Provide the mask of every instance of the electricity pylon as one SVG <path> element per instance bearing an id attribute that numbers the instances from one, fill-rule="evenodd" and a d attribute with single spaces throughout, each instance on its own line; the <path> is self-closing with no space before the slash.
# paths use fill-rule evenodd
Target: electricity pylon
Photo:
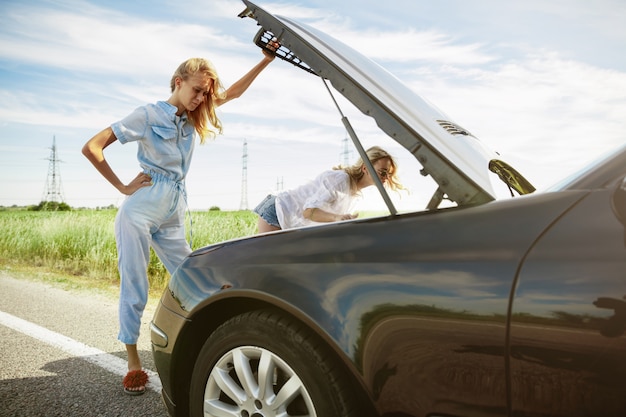
<path id="1" fill-rule="evenodd" d="M 55 136 L 53 136 L 53 143 L 51 149 L 50 157 L 48 158 L 49 162 L 49 166 L 47 178 L 42 198 L 42 202 L 51 202 L 62 203 L 64 202 L 59 165 L 61 161 L 58 159 Z"/>
<path id="2" fill-rule="evenodd" d="M 351 154 L 350 143 L 349 143 L 347 135 L 346 135 L 342 141 L 343 149 L 341 153 L 341 165 L 345 167 L 346 167 L 350 165 Z"/>
<path id="3" fill-rule="evenodd" d="M 240 210 L 248 210 L 247 186 L 247 156 L 248 158 L 247 149 L 247 141 L 248 140 L 244 139 L 243 149 L 242 164 L 242 174 L 241 195 Z"/>

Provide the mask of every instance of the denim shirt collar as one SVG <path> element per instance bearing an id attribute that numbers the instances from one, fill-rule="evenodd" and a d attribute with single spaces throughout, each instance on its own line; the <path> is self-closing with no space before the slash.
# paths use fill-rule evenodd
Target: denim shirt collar
<path id="1" fill-rule="evenodd" d="M 190 136 L 193 136 L 194 126 L 190 123 L 188 123 L 188 116 L 186 110 L 179 118 L 178 124 L 177 121 L 178 116 L 176 114 L 178 108 L 170 103 L 166 101 L 157 101 L 157 107 L 165 113 L 168 119 L 175 125 L 182 123 L 183 140 L 189 139 Z"/>
<path id="2" fill-rule="evenodd" d="M 168 117 L 168 119 L 174 123 L 176 122 L 176 117 L 177 117 L 176 113 L 178 110 L 178 108 L 170 103 L 166 101 L 159 101 L 155 104 L 164 112 L 165 112 Z M 181 117 L 181 121 L 186 121 L 187 119 L 187 112 L 185 111 Z"/>

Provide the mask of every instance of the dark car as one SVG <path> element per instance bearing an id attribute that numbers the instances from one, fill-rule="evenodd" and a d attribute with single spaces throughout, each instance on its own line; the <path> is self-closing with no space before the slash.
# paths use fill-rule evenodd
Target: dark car
<path id="1" fill-rule="evenodd" d="M 411 153 L 421 166 L 420 171 L 437 185 L 429 203 L 418 211 L 399 213 L 380 183 L 376 184 L 390 212 L 386 215 L 264 234 L 205 247 L 192 253 L 174 273 L 151 324 L 153 353 L 163 387 L 163 397 L 172 416 L 237 416 L 241 417 L 298 416 L 449 416 L 626 416 L 626 146 L 548 189 L 539 193 L 524 177 L 475 138 L 380 67 L 329 36 L 289 18 L 274 16 L 246 0 L 242 17 L 252 17 L 261 27 L 255 39 L 261 48 L 274 38 L 282 45 L 275 54 L 323 81 L 377 123 L 381 130 Z M 497 181 L 520 195 L 499 199 L 493 189 Z M 341 118 L 361 156 L 360 140 L 346 117 Z"/>

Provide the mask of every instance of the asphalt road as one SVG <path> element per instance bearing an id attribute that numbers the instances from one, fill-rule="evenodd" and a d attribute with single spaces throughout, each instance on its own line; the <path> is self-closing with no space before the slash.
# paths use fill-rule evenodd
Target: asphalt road
<path id="1" fill-rule="evenodd" d="M 126 371 L 125 348 L 117 339 L 117 301 L 114 295 L 82 290 L 67 290 L 36 281 L 15 278 L 5 271 L 0 272 L 0 416 L 79 416 L 83 417 L 144 416 L 166 417 L 167 413 L 160 396 L 160 384 L 152 358 L 149 337 L 149 325 L 154 309 L 154 302 L 149 305 L 143 317 L 141 335 L 138 345 L 143 364 L 150 374 L 150 382 L 144 395 L 135 397 L 126 395 L 122 389 L 122 379 Z"/>

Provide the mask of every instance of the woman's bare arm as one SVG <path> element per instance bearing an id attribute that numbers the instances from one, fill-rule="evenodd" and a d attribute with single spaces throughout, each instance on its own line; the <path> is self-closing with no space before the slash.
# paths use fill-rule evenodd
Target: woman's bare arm
<path id="1" fill-rule="evenodd" d="M 82 151 L 83 154 L 103 176 L 108 181 L 118 190 L 123 194 L 127 195 L 131 195 L 138 189 L 145 186 L 149 186 L 151 180 L 150 176 L 144 173 L 139 174 L 127 185 L 122 182 L 114 172 L 104 157 L 104 149 L 117 140 L 115 135 L 109 126 L 93 137 L 83 146 Z"/>

